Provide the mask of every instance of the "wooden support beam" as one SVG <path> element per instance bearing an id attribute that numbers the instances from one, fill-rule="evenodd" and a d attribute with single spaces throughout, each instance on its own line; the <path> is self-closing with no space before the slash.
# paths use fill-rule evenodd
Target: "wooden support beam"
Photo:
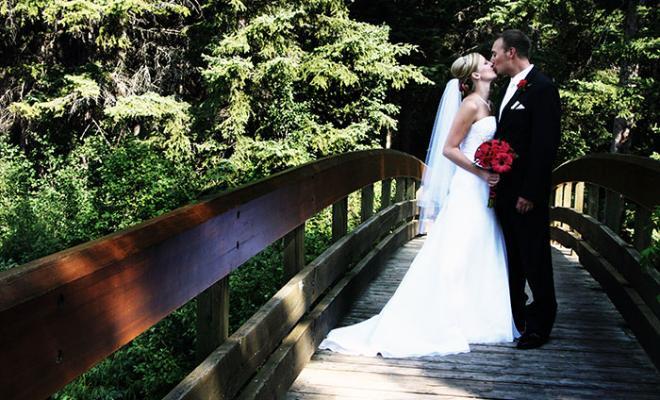
<path id="1" fill-rule="evenodd" d="M 229 276 L 226 276 L 197 296 L 197 335 L 196 354 L 199 361 L 204 359 L 227 339 L 229 331 Z"/>
<path id="2" fill-rule="evenodd" d="M 286 235 L 283 240 L 283 264 L 284 280 L 285 282 L 298 273 L 305 266 L 305 251 L 304 240 L 305 224 L 302 224 Z"/>

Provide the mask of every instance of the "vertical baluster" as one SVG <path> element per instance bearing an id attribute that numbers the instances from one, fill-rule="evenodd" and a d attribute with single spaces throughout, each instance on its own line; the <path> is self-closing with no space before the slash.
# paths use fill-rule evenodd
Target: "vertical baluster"
<path id="1" fill-rule="evenodd" d="M 361 210 L 360 212 L 361 222 L 363 222 L 370 218 L 373 214 L 374 204 L 374 186 L 370 185 L 365 187 L 361 191 Z"/>
<path id="2" fill-rule="evenodd" d="M 410 200 L 414 199 L 415 195 L 415 184 L 413 178 L 406 178 L 405 182 L 406 182 L 405 196 L 405 200 Z"/>
<path id="3" fill-rule="evenodd" d="M 400 202 L 404 200 L 405 196 L 406 185 L 405 178 L 401 177 L 396 179 L 395 201 L 396 203 Z"/>
<path id="4" fill-rule="evenodd" d="M 567 208 L 571 208 L 572 198 L 572 196 L 573 182 L 569 182 L 564 184 L 562 203 L 562 207 Z"/>
<path id="5" fill-rule="evenodd" d="M 304 240 L 305 224 L 303 223 L 285 236 L 283 240 L 283 253 L 284 281 L 286 282 L 299 272 L 305 266 L 305 253 Z"/>
<path id="6" fill-rule="evenodd" d="M 391 204 L 391 191 L 392 179 L 387 179 L 382 181 L 381 194 L 381 204 L 380 208 L 381 210 L 390 206 Z"/>
<path id="7" fill-rule="evenodd" d="M 222 279 L 197 296 L 197 341 L 196 352 L 198 360 L 202 360 L 207 357 L 210 353 L 227 339 L 229 328 L 229 275 Z"/>
<path id="8" fill-rule="evenodd" d="M 650 246 L 652 239 L 652 233 L 651 212 L 647 209 L 639 205 L 636 205 L 634 233 L 634 240 L 633 238 L 634 245 L 640 252 Z"/>
<path id="9" fill-rule="evenodd" d="M 333 203 L 332 210 L 332 242 L 336 241 L 342 237 L 347 233 L 348 223 L 348 197 L 345 197 L 334 204 Z"/>
<path id="10" fill-rule="evenodd" d="M 607 190 L 606 193 L 605 216 L 605 224 L 611 228 L 616 234 L 619 234 L 621 226 L 623 210 L 624 203 L 623 202 L 623 197 L 619 194 L 611 190 Z"/>
<path id="11" fill-rule="evenodd" d="M 577 182 L 575 186 L 575 196 L 574 207 L 573 207 L 577 212 L 582 213 L 583 213 L 584 209 L 584 201 L 585 183 L 583 182 Z"/>
<path id="12" fill-rule="evenodd" d="M 560 184 L 555 187 L 555 191 L 554 206 L 557 207 L 561 207 L 562 203 L 563 195 L 563 184 Z"/>
<path id="13" fill-rule="evenodd" d="M 586 187 L 586 192 L 587 208 L 586 212 L 591 216 L 597 219 L 598 217 L 599 194 L 599 190 L 598 186 L 593 184 L 587 183 L 585 189 Z"/>

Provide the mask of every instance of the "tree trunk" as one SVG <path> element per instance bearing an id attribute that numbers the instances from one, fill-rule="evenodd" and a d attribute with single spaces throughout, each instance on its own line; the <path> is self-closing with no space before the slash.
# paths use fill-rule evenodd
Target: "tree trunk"
<path id="1" fill-rule="evenodd" d="M 625 153 L 629 149 L 631 141 L 630 138 L 630 122 L 624 118 L 620 117 L 615 117 L 613 124 L 613 139 L 611 145 L 610 151 L 614 153 Z M 639 17 L 638 12 L 639 0 L 628 0 L 627 6 L 624 30 L 624 37 L 625 45 L 629 45 L 632 38 L 637 34 L 639 27 Z M 631 62 L 625 55 L 620 63 L 619 80 L 619 85 L 622 89 L 627 86 L 631 76 L 637 72 L 638 65 Z"/>

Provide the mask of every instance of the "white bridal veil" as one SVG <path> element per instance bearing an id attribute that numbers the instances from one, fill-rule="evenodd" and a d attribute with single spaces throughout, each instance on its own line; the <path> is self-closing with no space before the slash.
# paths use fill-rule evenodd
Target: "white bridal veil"
<path id="1" fill-rule="evenodd" d="M 447 83 L 437 111 L 426 159 L 427 167 L 423 175 L 420 193 L 417 200 L 420 208 L 420 233 L 426 233 L 428 223 L 433 221 L 444 204 L 456 166 L 443 155 L 443 148 L 449 132 L 462 100 L 459 85 L 459 79 L 452 79 Z"/>

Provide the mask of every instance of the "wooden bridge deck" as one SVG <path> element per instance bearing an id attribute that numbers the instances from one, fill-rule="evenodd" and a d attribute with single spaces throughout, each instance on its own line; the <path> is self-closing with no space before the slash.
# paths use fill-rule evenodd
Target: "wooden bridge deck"
<path id="1" fill-rule="evenodd" d="M 579 264 L 577 258 L 564 249 L 554 247 L 553 254 L 559 310 L 551 341 L 540 349 L 522 351 L 515 349 L 513 344 L 481 345 L 472 346 L 472 352 L 435 359 L 389 359 L 347 356 L 325 351 L 318 351 L 290 388 L 286 399 L 401 399 L 461 398 L 516 399 L 543 399 L 547 398 L 578 399 L 660 399 L 660 375 L 638 343 L 621 316 L 597 283 Z M 424 238 L 417 238 L 402 247 L 388 261 L 382 273 L 375 279 L 341 322 L 339 326 L 349 325 L 367 318 L 378 312 L 393 293 L 417 252 L 424 242 Z"/>

